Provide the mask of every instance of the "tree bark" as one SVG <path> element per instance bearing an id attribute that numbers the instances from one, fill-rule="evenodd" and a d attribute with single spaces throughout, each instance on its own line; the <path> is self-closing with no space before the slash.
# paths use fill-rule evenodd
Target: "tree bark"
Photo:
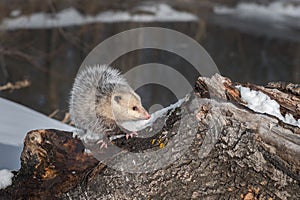
<path id="1" fill-rule="evenodd" d="M 21 158 L 22 166 L 13 179 L 13 184 L 4 190 L 0 190 L 0 196 L 10 199 L 249 199 L 300 199 L 300 127 L 289 125 L 272 116 L 255 112 L 246 107 L 246 103 L 241 99 L 239 90 L 235 86 L 240 83 L 233 83 L 228 79 L 216 74 L 211 78 L 200 77 L 196 83 L 195 90 L 183 104 L 155 122 L 152 128 L 141 131 L 141 135 L 158 132 L 151 137 L 130 139 L 118 138 L 112 142 L 121 148 L 117 153 L 112 155 L 106 160 L 99 162 L 89 154 L 84 153 L 84 147 L 80 140 L 73 138 L 71 133 L 54 130 L 39 130 L 28 133 L 24 144 L 24 148 Z M 300 104 L 299 85 L 278 83 L 271 83 L 265 87 L 249 84 L 241 84 L 264 93 L 280 104 L 282 114 L 291 113 L 297 120 L 300 116 Z"/>

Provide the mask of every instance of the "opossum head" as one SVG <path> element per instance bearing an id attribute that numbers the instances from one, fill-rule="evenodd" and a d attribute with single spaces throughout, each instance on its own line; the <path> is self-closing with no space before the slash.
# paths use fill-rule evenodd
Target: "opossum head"
<path id="1" fill-rule="evenodd" d="M 117 92 L 112 95 L 111 103 L 112 109 L 112 113 L 115 120 L 120 122 L 124 121 L 128 121 L 145 120 L 150 119 L 151 116 L 149 114 L 142 105 L 140 97 L 133 91 L 129 91 L 131 92 Z"/>

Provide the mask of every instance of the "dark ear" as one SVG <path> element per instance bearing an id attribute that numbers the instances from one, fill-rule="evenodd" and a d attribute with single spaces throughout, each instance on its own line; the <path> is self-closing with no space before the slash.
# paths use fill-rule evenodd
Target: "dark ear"
<path id="1" fill-rule="evenodd" d="M 121 96 L 114 96 L 114 99 L 118 104 L 121 99 L 122 99 Z"/>

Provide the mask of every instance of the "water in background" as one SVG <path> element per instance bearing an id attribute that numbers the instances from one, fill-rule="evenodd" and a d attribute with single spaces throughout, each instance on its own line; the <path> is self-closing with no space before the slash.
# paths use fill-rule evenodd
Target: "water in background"
<path id="1" fill-rule="evenodd" d="M 236 20 L 231 16 L 219 16 L 212 13 L 196 14 L 201 17 L 196 21 L 182 22 L 130 22 L 96 23 L 60 28 L 34 29 L 23 29 L 2 31 L 0 35 L 0 84 L 26 79 L 31 81 L 31 87 L 18 90 L 0 92 L 0 96 L 15 101 L 44 113 L 49 114 L 59 108 L 61 115 L 68 110 L 69 93 L 78 69 L 87 54 L 98 44 L 114 34 L 133 28 L 148 26 L 164 27 L 179 31 L 195 39 L 207 50 L 217 65 L 222 75 L 229 77 L 234 81 L 243 82 L 250 82 L 260 84 L 265 84 L 271 81 L 277 81 L 300 82 L 300 38 L 299 29 L 294 30 L 274 27 L 267 27 L 252 20 L 247 24 L 243 21 Z M 182 67 L 188 70 L 190 66 L 188 62 L 178 56 L 159 50 L 148 49 L 131 52 L 122 56 L 112 64 L 125 71 L 136 65 L 152 62 L 160 63 L 174 67 Z M 164 105 L 168 102 L 175 102 L 174 95 L 163 88 L 156 86 L 150 88 L 145 87 L 138 90 L 145 101 L 146 107 L 150 107 L 153 102 Z M 163 41 L 167 47 L 168 42 L 177 42 L 175 41 Z M 190 78 L 195 79 L 191 73 Z"/>

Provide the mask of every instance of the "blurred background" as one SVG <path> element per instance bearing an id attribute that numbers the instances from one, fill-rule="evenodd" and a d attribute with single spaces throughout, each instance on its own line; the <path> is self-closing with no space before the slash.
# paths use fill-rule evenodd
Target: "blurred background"
<path id="1" fill-rule="evenodd" d="M 70 90 L 78 69 L 84 59 L 95 46 L 109 37 L 122 31 L 139 27 L 151 26 L 169 28 L 183 33 L 195 39 L 207 50 L 217 65 L 222 75 L 239 82 L 250 82 L 263 85 L 271 81 L 283 81 L 300 83 L 300 1 L 244 0 L 162 0 L 158 1 L 138 0 L 33 0 L 0 0 L 0 96 L 14 101 L 61 120 L 67 111 Z M 136 65 L 152 62 L 162 63 L 171 66 L 186 66 L 188 70 L 189 63 L 183 59 L 166 51 L 147 49 L 130 52 L 122 56 L 114 62 L 114 66 L 118 66 L 125 71 Z"/>

